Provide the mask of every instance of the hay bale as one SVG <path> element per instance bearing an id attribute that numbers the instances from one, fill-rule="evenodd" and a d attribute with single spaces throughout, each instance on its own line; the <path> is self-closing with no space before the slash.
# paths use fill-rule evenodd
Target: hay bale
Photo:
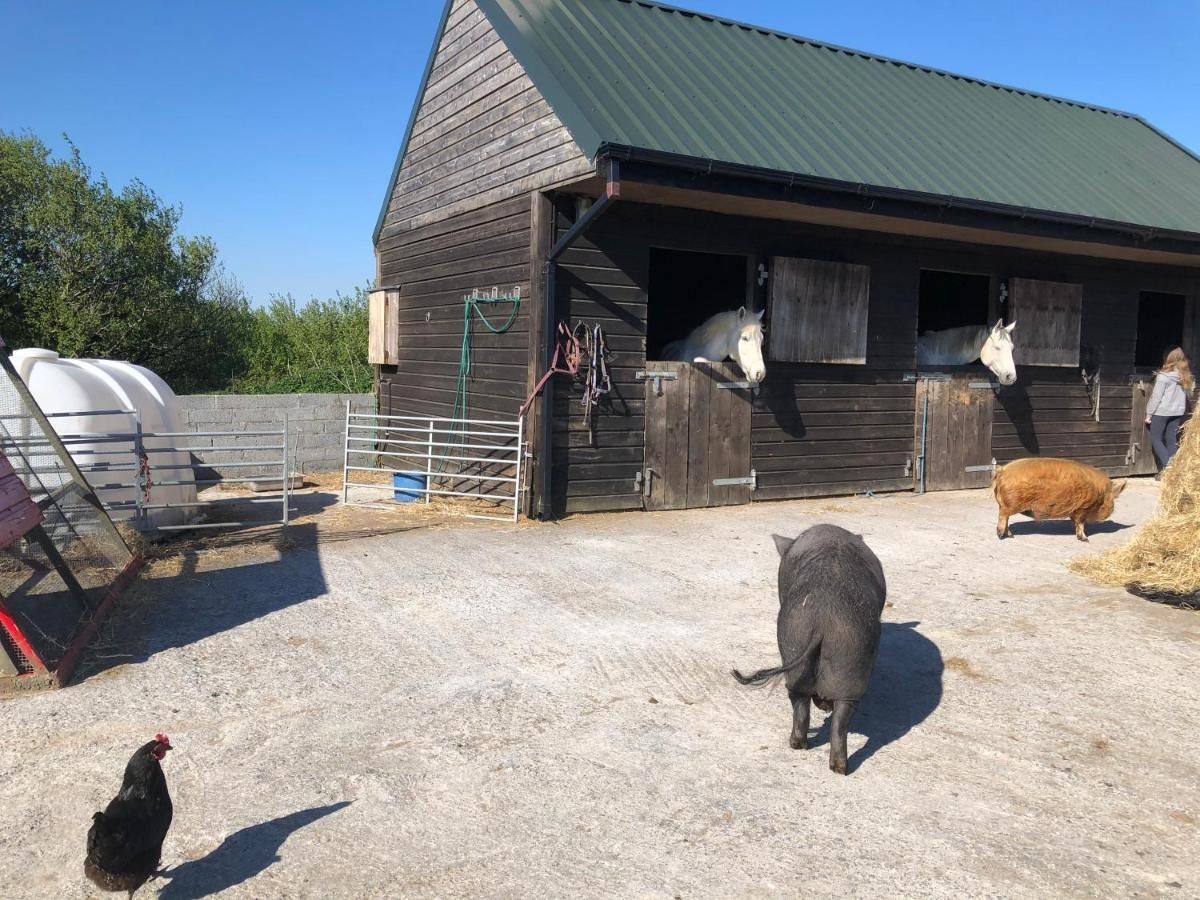
<path id="1" fill-rule="evenodd" d="M 1162 476 L 1160 495 L 1155 514 L 1129 543 L 1103 554 L 1077 558 L 1069 564 L 1072 570 L 1102 584 L 1122 586 L 1140 594 L 1170 597 L 1191 602 L 1186 605 L 1196 606 L 1200 596 L 1200 446 L 1200 425 L 1183 429 L 1179 450 Z"/>

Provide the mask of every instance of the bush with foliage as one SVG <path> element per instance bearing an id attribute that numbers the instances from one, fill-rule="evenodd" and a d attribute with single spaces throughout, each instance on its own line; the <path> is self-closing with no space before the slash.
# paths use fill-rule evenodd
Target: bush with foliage
<path id="1" fill-rule="evenodd" d="M 135 180 L 116 193 L 103 176 L 94 179 L 74 145 L 69 159 L 53 160 L 49 150 L 38 138 L 0 133 L 0 332 L 12 346 L 43 346 L 68 356 L 124 359 L 151 367 L 181 391 L 219 388 L 237 374 L 242 361 L 238 344 L 250 308 L 240 288 L 220 270 L 214 243 L 206 237 L 187 238 L 177 233 L 180 210 L 164 205 L 149 188 Z"/>
<path id="2" fill-rule="evenodd" d="M 115 192 L 103 176 L 94 177 L 73 144 L 69 159 L 55 159 L 39 138 L 0 132 L 0 334 L 11 347 L 41 346 L 71 357 L 96 357 L 131 361 L 156 371 L 179 393 L 234 390 L 245 392 L 365 391 L 371 388 L 371 369 L 367 362 L 367 292 L 298 304 L 290 297 L 274 297 L 265 309 L 252 309 L 239 282 L 220 265 L 214 243 L 208 238 L 179 235 L 180 209 L 166 205 L 138 180 Z"/>
<path id="3" fill-rule="evenodd" d="M 326 392 L 366 392 L 372 388 L 372 370 L 366 355 L 368 332 L 367 292 L 360 288 L 351 296 L 340 295 L 328 300 L 314 299 L 300 307 L 290 296 L 272 298 L 267 307 L 252 310 L 245 345 L 246 372 L 232 384 L 235 391 L 247 393 Z"/>

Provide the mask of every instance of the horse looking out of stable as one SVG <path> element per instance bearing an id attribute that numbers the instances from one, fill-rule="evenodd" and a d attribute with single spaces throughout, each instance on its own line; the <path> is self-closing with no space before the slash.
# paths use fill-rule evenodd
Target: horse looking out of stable
<path id="1" fill-rule="evenodd" d="M 761 384 L 766 374 L 762 351 L 764 332 L 762 324 L 763 311 L 749 311 L 743 306 L 738 309 L 715 314 L 689 333 L 686 338 L 668 343 L 659 355 L 663 361 L 689 362 L 721 362 L 728 358 L 734 360 L 751 384 Z"/>
<path id="2" fill-rule="evenodd" d="M 924 333 L 918 337 L 917 352 L 917 366 L 966 365 L 978 359 L 995 375 L 1001 385 L 1008 386 L 1016 383 L 1016 369 L 1013 357 L 1014 344 L 1012 337 L 1015 321 L 1005 326 L 1001 318 L 990 330 L 986 324 L 981 326 L 965 326 Z"/>

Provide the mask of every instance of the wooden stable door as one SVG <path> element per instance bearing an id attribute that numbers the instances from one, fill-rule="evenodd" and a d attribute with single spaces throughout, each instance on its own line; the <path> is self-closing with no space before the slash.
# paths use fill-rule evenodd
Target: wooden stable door
<path id="1" fill-rule="evenodd" d="M 1145 424 L 1146 411 L 1154 380 L 1154 376 L 1135 376 L 1132 385 L 1131 420 L 1130 444 L 1126 457 L 1129 468 L 1128 475 L 1151 475 L 1157 473 L 1157 464 L 1153 454 L 1150 438 L 1150 429 Z"/>
<path id="2" fill-rule="evenodd" d="M 983 377 L 975 376 L 918 378 L 916 396 L 916 487 L 920 489 L 923 469 L 925 491 L 954 490 L 987 487 L 991 483 L 993 454 L 992 447 L 993 395 L 992 384 Z"/>
<path id="3" fill-rule="evenodd" d="M 751 393 L 742 373 L 733 364 L 699 364 L 647 361 L 645 373 L 645 462 L 642 486 L 645 509 L 662 510 L 742 504 L 750 501 L 753 482 L 751 467 Z"/>

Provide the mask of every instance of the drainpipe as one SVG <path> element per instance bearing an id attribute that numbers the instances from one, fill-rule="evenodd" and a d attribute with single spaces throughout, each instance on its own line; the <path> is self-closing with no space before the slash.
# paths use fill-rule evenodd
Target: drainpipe
<path id="1" fill-rule="evenodd" d="M 556 341 L 557 317 L 555 313 L 557 260 L 572 244 L 590 228 L 594 223 L 620 196 L 620 173 L 618 159 L 608 157 L 605 193 L 591 205 L 552 247 L 546 258 L 543 271 L 546 312 L 542 339 L 544 350 L 543 371 L 549 371 L 553 363 Z M 543 387 L 541 403 L 541 433 L 539 437 L 539 452 L 537 506 L 537 518 L 548 519 L 552 516 L 551 492 L 552 486 L 553 395 L 554 381 L 551 377 Z"/>

